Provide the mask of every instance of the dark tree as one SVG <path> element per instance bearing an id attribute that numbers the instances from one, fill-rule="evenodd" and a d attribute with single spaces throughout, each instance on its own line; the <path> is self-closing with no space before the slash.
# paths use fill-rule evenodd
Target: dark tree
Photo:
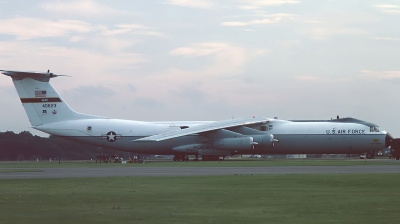
<path id="1" fill-rule="evenodd" d="M 6 132 L 0 132 L 0 160 L 34 160 L 37 158 L 43 159 L 56 158 L 60 158 L 72 160 L 78 160 L 95 158 L 98 152 L 96 147 L 80 143 L 70 141 L 54 136 L 50 136 L 47 138 L 37 136 L 33 136 L 30 132 L 26 131 L 16 134 L 13 132 L 8 131 Z"/>

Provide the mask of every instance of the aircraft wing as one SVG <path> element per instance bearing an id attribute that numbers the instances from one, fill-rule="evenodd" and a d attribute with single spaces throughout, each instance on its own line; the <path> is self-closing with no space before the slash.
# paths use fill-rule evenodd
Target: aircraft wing
<path id="1" fill-rule="evenodd" d="M 270 120 L 266 118 L 242 118 L 238 119 L 234 119 L 214 122 L 209 123 L 178 130 L 167 132 L 162 133 L 135 140 L 133 141 L 161 141 L 165 140 L 179 137 L 193 134 L 197 134 L 216 130 L 235 127 L 248 125 L 260 123 L 265 123 Z"/>

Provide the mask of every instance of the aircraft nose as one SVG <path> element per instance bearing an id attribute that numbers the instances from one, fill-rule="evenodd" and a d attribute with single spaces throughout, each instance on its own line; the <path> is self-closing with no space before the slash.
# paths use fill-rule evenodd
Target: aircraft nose
<path id="1" fill-rule="evenodd" d="M 391 143 L 393 139 L 392 135 L 389 133 L 387 133 L 385 139 L 385 146 L 386 148 L 392 145 L 391 144 Z"/>

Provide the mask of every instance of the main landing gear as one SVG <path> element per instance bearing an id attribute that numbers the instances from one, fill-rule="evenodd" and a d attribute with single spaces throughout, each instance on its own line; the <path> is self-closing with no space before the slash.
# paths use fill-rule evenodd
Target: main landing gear
<path id="1" fill-rule="evenodd" d="M 369 159 L 375 159 L 374 155 L 376 154 L 372 151 L 371 152 L 367 152 L 366 154 L 366 158 Z"/>
<path id="2" fill-rule="evenodd" d="M 190 158 L 186 155 L 175 155 L 173 159 L 173 161 L 188 161 L 189 159 Z"/>

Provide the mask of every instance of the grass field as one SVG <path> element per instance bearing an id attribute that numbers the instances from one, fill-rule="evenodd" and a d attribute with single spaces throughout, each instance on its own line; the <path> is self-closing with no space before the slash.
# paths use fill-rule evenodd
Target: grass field
<path id="1" fill-rule="evenodd" d="M 93 161 L 63 161 L 59 165 L 57 161 L 50 162 L 48 161 L 33 162 L 35 161 L 13 162 L 0 162 L 0 168 L 40 168 L 59 167 L 63 168 L 76 167 L 124 167 L 128 166 L 135 167 L 252 167 L 275 166 L 337 166 L 360 165 L 400 165 L 400 162 L 393 160 L 382 161 L 349 159 L 293 159 L 262 159 L 256 160 L 228 160 L 220 162 L 216 161 L 199 161 L 177 162 L 166 161 L 164 160 L 147 162 L 142 164 L 134 164 L 96 163 Z"/>
<path id="2" fill-rule="evenodd" d="M 306 175 L 244 175 L 185 177 L 139 177 L 68 179 L 0 180 L 0 223 L 398 223 L 400 203 L 400 174 L 356 174 L 322 175 L 308 174 Z"/>

